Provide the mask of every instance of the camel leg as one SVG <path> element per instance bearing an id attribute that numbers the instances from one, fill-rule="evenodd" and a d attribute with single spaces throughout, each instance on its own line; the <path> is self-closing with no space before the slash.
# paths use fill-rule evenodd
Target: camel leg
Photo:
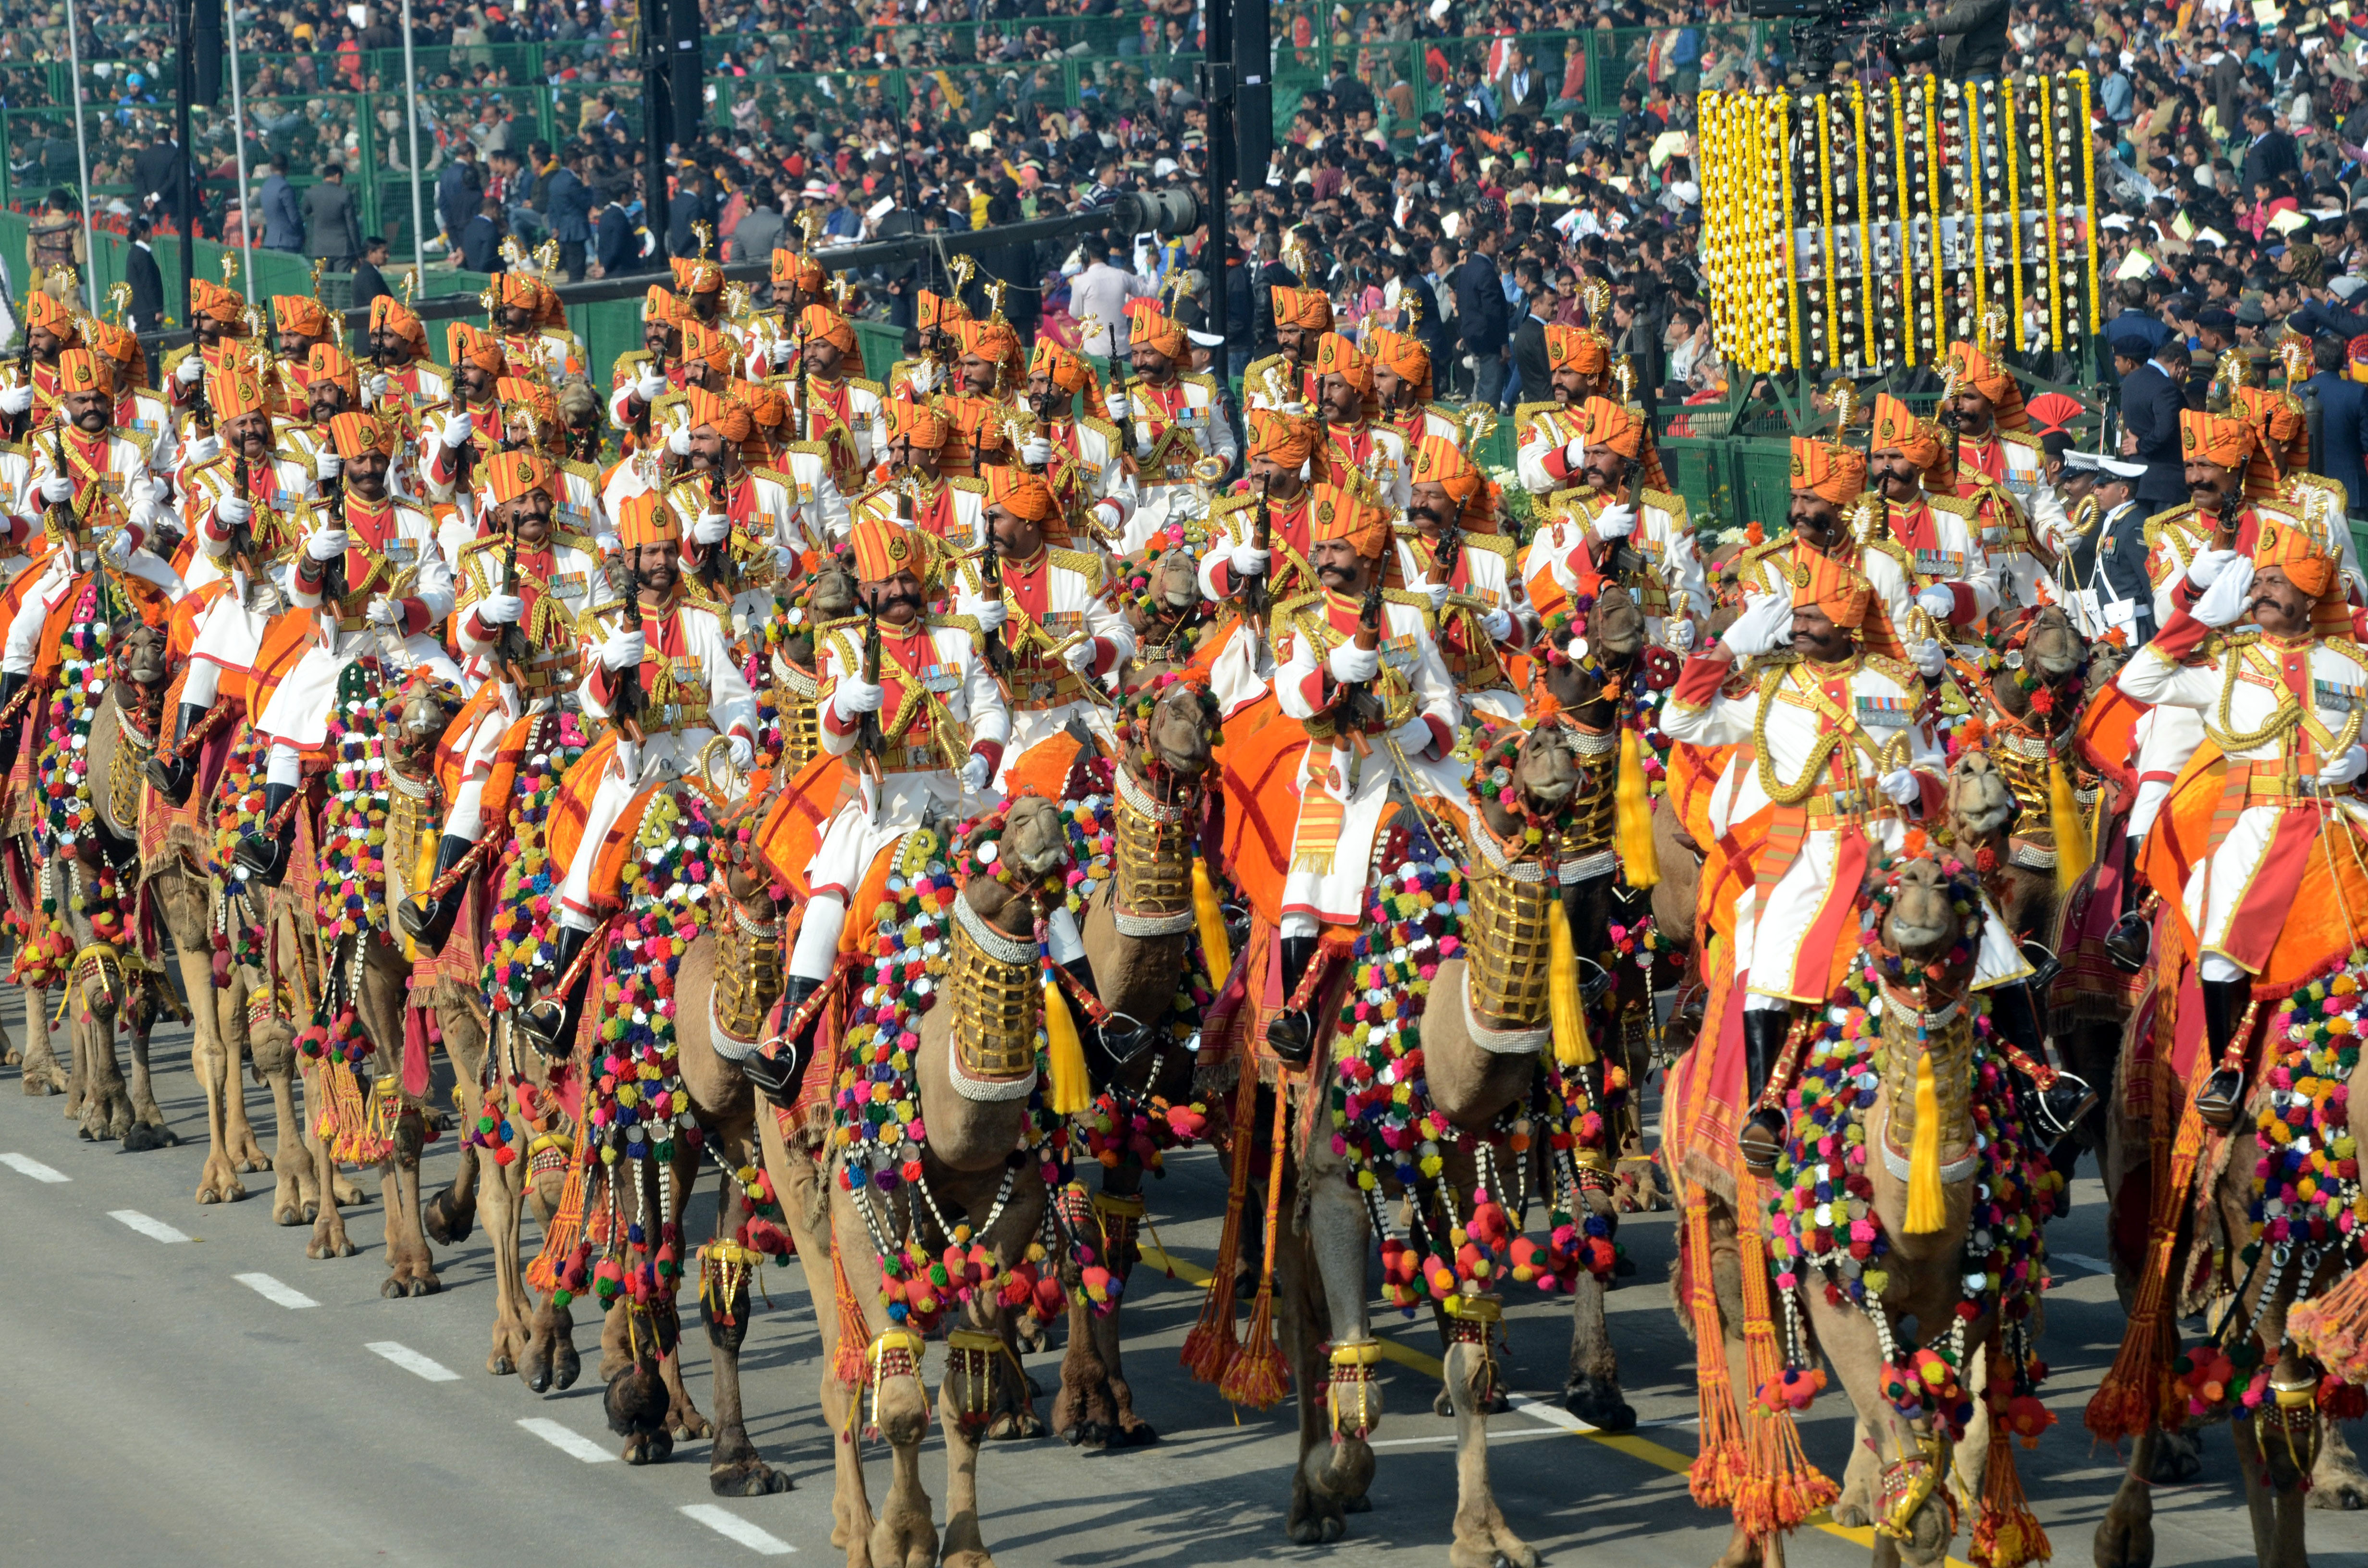
<path id="1" fill-rule="evenodd" d="M 25 987 L 26 1041 L 21 1059 L 22 1093 L 31 1098 L 64 1092 L 71 1085 L 68 1074 L 58 1062 L 51 1043 L 50 1023 L 51 1006 L 46 988 Z"/>
<path id="2" fill-rule="evenodd" d="M 932 1519 L 932 1504 L 919 1477 L 920 1445 L 926 1434 L 929 1411 L 928 1398 L 916 1371 L 878 1379 L 873 1409 L 878 1428 L 893 1452 L 890 1487 L 870 1535 L 869 1553 L 874 1568 L 935 1568 L 939 1541 Z M 950 1463 L 957 1463 L 953 1428 L 948 1427 Z M 976 1442 L 966 1444 L 969 1464 L 975 1470 Z"/>
<path id="3" fill-rule="evenodd" d="M 2309 1507 L 2324 1509 L 2357 1510 L 2368 1505 L 2368 1475 L 2364 1475 L 2343 1436 L 2340 1423 L 2331 1420 L 2321 1421 L 2320 1447 L 2306 1495 Z"/>
<path id="4" fill-rule="evenodd" d="M 1456 1427 L 1458 1499 L 1450 1553 L 1451 1568 L 1491 1568 L 1501 1560 L 1515 1568 L 1537 1568 L 1539 1554 L 1509 1530 L 1492 1492 L 1486 1459 L 1486 1386 L 1491 1381 L 1486 1346 L 1461 1339 L 1450 1346 L 1443 1363 L 1444 1381 L 1453 1402 Z"/>
<path id="5" fill-rule="evenodd" d="M 1861 1429 L 1873 1433 L 1879 1447 L 1878 1463 L 1918 1453 L 1923 1424 L 1906 1421 L 1880 1393 L 1876 1371 L 1884 1363 L 1873 1325 L 1861 1312 L 1829 1310 L 1813 1294 L 1810 1309 L 1817 1341 L 1838 1371 Z M 1873 1560 L 1879 1564 L 1904 1562 L 1921 1568 L 1944 1562 L 1952 1533 L 1947 1489 L 1949 1475 L 1938 1475 L 1933 1490 L 1909 1522 L 1907 1539 L 1901 1540 L 1877 1530 Z M 1739 1358 L 1729 1362 L 1732 1369 L 1746 1367 L 1739 1346 L 1730 1346 Z"/>
<path id="6" fill-rule="evenodd" d="M 1068 1309 L 1069 1342 L 1059 1369 L 1059 1386 L 1052 1411 L 1051 1427 L 1071 1445 L 1091 1450 L 1106 1449 L 1110 1444 L 1116 1412 L 1110 1395 L 1110 1373 L 1102 1358 L 1093 1314 L 1087 1303 L 1073 1299 Z"/>
<path id="7" fill-rule="evenodd" d="M 2306 1505 L 2300 1491 L 2306 1475 L 2275 1447 L 2265 1451 L 2250 1421 L 2239 1418 L 2230 1423 L 2246 1491 L 2260 1568 L 2308 1568 L 2304 1532 Z"/>
<path id="8" fill-rule="evenodd" d="M 138 1152 L 177 1144 L 181 1139 L 173 1132 L 162 1109 L 154 1096 L 150 1063 L 150 1040 L 156 1010 L 153 1003 L 143 1002 L 137 1009 L 132 1019 L 131 1053 L 132 1063 L 130 1096 L 133 1119 L 123 1139 L 126 1152 Z"/>
<path id="9" fill-rule="evenodd" d="M 307 1256 L 315 1260 L 355 1256 L 359 1249 L 348 1238 L 340 1210 L 341 1197 L 336 1162 L 326 1141 L 320 1134 L 317 1103 L 326 1097 L 324 1078 L 326 1067 L 318 1066 L 303 1074 L 304 1107 L 300 1130 L 313 1166 L 322 1176 L 316 1185 L 318 1200 L 312 1235 L 306 1248 Z"/>
<path id="10" fill-rule="evenodd" d="M 441 1285 L 421 1222 L 419 1164 L 424 1145 L 425 1122 L 417 1109 L 406 1107 L 398 1118 L 388 1156 L 381 1165 L 389 1277 L 381 1285 L 381 1295 L 389 1299 L 424 1296 L 440 1291 Z"/>
<path id="11" fill-rule="evenodd" d="M 1134 1447 L 1157 1442 L 1158 1432 L 1133 1411 L 1131 1387 L 1122 1370 L 1121 1321 L 1125 1297 L 1121 1289 L 1120 1309 L 1089 1320 L 1097 1356 L 1106 1373 L 1108 1392 L 1116 1425 L 1113 1437 L 1117 1446 Z M 1131 1231 L 1121 1244 L 1112 1248 L 1104 1264 L 1124 1287 L 1141 1260 L 1140 1234 Z M 1143 1171 L 1139 1161 L 1129 1155 L 1105 1180 L 1104 1190 L 1129 1195 L 1141 1193 Z"/>
<path id="12" fill-rule="evenodd" d="M 282 1227 L 311 1223 L 318 1217 L 320 1203 L 319 1170 L 313 1154 L 314 1142 L 299 1105 L 294 1035 L 285 1021 L 275 1019 L 253 1031 L 251 1044 L 254 1072 L 270 1091 L 273 1105 L 274 1144 L 268 1165 L 276 1174 L 272 1220 Z M 310 1100 L 309 1085 L 304 1098 Z"/>
<path id="13" fill-rule="evenodd" d="M 532 1392 L 563 1392 L 571 1387 L 580 1373 L 580 1360 L 572 1340 L 572 1309 L 546 1297 L 538 1305 L 524 1280 L 523 1264 L 513 1261 L 518 1276 L 518 1298 L 528 1323 L 525 1348 L 518 1364 L 522 1377 Z M 547 1235 L 561 1204 L 565 1184 L 564 1169 L 557 1167 L 516 1177 L 525 1204 L 532 1206 L 540 1229 Z M 514 1260 L 522 1258 L 518 1212 L 514 1208 L 508 1221 L 508 1242 Z M 520 1159 L 509 1168 L 514 1171 L 527 1164 L 524 1131 L 519 1132 Z"/>
<path id="14" fill-rule="evenodd" d="M 244 1127 L 244 1107 L 233 1058 L 226 1048 L 220 1022 L 210 953 L 176 940 L 176 956 L 193 1009 L 192 1071 L 204 1098 L 207 1117 L 208 1152 L 195 1196 L 200 1205 L 241 1200 L 245 1195 L 232 1148 L 230 1109 L 238 1102 Z"/>
<path id="15" fill-rule="evenodd" d="M 2152 1487 L 2160 1430 L 2151 1426 L 2135 1440 L 2124 1476 L 2094 1534 L 2092 1554 L 2096 1568 L 2150 1568 L 2154 1555 L 2154 1540 L 2151 1528 Z"/>
<path id="16" fill-rule="evenodd" d="M 1339 1164 L 1321 1156 L 1295 1174 L 1306 1185 L 1311 1207 L 1304 1234 L 1284 1226 L 1278 1234 L 1275 1256 L 1277 1314 L 1298 1392 L 1301 1449 L 1286 1529 L 1297 1544 L 1329 1542 L 1346 1533 L 1345 1513 L 1360 1510 L 1374 1472 L 1374 1455 L 1366 1438 L 1331 1434 L 1317 1394 L 1328 1385 L 1329 1369 L 1322 1345 L 1360 1343 L 1372 1339 L 1367 1308 L 1366 1257 L 1371 1249 L 1370 1221 Z M 1279 1199 L 1289 1206 L 1293 1195 L 1287 1189 Z"/>
<path id="17" fill-rule="evenodd" d="M 265 1154 L 255 1134 L 240 1083 L 239 1065 L 243 1057 L 252 1055 L 245 1011 L 249 990 L 245 970 L 233 967 L 226 990 L 192 993 L 193 1007 L 201 1018 L 211 1013 L 215 1022 L 215 1040 L 226 1061 L 224 1138 L 225 1153 L 234 1170 L 256 1173 L 272 1169 L 272 1158 Z M 208 1007 L 195 999 L 199 994 L 211 998 L 215 1006 Z M 203 966 L 211 987 L 211 963 Z M 255 1081 L 265 1082 L 259 1070 Z"/>
<path id="18" fill-rule="evenodd" d="M 473 1016 L 465 1006 L 438 1009 L 445 1051 L 453 1066 L 460 1106 L 461 1147 L 451 1185 L 428 1202 L 422 1218 L 427 1237 L 440 1246 L 452 1247 L 468 1239 L 478 1206 L 475 1195 L 484 1174 L 479 1148 L 466 1140 L 475 1128 L 484 1102 L 484 1081 L 487 1042 Z"/>
<path id="19" fill-rule="evenodd" d="M 80 1102 L 80 1136 L 87 1141 L 124 1140 L 134 1123 L 133 1105 L 114 1049 L 119 1015 L 110 1007 L 103 1017 L 78 986 L 70 1028 L 74 1060 L 74 1081 L 67 1108 L 70 1114 Z"/>
<path id="20" fill-rule="evenodd" d="M 711 1451 L 711 1488 L 719 1496 L 753 1496 L 791 1490 L 791 1478 L 765 1465 L 746 1432 L 741 1393 L 739 1355 L 754 1304 L 747 1277 L 743 1274 L 724 1301 L 711 1300 L 712 1291 L 701 1289 L 701 1305 L 711 1348 L 713 1388 L 715 1437 Z M 745 1192 L 737 1181 L 724 1177 L 717 1223 L 718 1238 L 733 1238 L 749 1217 Z M 719 1152 L 725 1171 L 743 1169 L 750 1161 L 746 1136 L 721 1137 Z"/>
<path id="21" fill-rule="evenodd" d="M 505 1376 L 515 1374 L 528 1353 L 531 1301 L 524 1282 L 520 1232 L 527 1172 L 526 1133 L 522 1126 L 514 1126 L 508 1164 L 487 1158 L 476 1199 L 476 1219 L 485 1233 L 493 1252 L 496 1312 L 486 1367 L 491 1375 Z"/>
<path id="22" fill-rule="evenodd" d="M 1024 1403 L 1028 1397 L 1025 1383 L 1000 1357 L 989 1356 L 981 1370 L 964 1370 L 950 1354 L 947 1370 L 940 1386 L 938 1408 L 947 1447 L 948 1480 L 948 1519 L 940 1561 L 944 1568 L 995 1568 L 981 1530 L 976 1483 L 979 1439 L 1000 1405 L 1008 1405 L 1014 1398 Z M 991 1320 L 1009 1318 L 1010 1312 L 997 1309 L 989 1313 L 985 1326 L 1008 1340 L 1010 1324 Z"/>
<path id="23" fill-rule="evenodd" d="M 1577 1277 L 1572 1294 L 1572 1335 L 1568 1372 L 1563 1402 L 1569 1413 L 1602 1431 L 1629 1431 L 1636 1424 L 1634 1412 L 1625 1400 L 1619 1384 L 1617 1357 L 1610 1337 L 1605 1302 L 1606 1282 L 1583 1270 Z M 1601 1211 L 1610 1210 L 1609 1195 L 1592 1191 L 1583 1194 L 1583 1199 Z"/>
<path id="24" fill-rule="evenodd" d="M 1830 1512 L 1835 1523 L 1850 1528 L 1867 1528 L 1874 1524 L 1880 1503 L 1880 1465 L 1875 1456 L 1871 1433 L 1863 1421 L 1854 1421 L 1852 1444 L 1839 1487 L 1839 1494 Z"/>

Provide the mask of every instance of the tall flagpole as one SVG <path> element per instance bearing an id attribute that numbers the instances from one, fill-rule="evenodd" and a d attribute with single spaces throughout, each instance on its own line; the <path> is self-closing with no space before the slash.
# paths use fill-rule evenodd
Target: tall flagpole
<path id="1" fill-rule="evenodd" d="M 244 296 L 251 306 L 255 301 L 252 254 L 255 218 L 247 162 L 245 156 L 245 132 L 235 14 L 237 0 L 223 0 L 233 106 L 233 139 L 238 179 L 241 221 L 242 283 Z"/>
<path id="2" fill-rule="evenodd" d="M 415 260 L 415 291 L 425 292 L 424 221 L 418 127 L 419 107 L 416 97 L 417 74 L 415 66 L 411 0 L 402 0 L 403 43 L 405 67 L 405 85 L 403 95 L 406 111 Z"/>
<path id="3" fill-rule="evenodd" d="M 84 92 L 79 62 L 77 18 L 74 0 L 67 0 L 66 10 L 79 175 L 79 193 L 85 238 L 85 261 L 81 269 L 88 310 L 95 314 L 97 310 L 97 294 L 95 275 L 97 254 L 90 210 L 90 183 L 84 110 Z"/>

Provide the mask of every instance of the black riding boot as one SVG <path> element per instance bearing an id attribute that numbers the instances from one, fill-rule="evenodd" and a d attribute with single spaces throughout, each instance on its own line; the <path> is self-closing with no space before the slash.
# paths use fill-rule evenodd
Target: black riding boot
<path id="1" fill-rule="evenodd" d="M 208 710 L 205 706 L 184 702 L 178 707 L 175 728 L 170 742 L 176 753 L 169 760 L 160 751 L 149 758 L 144 772 L 148 782 L 175 805 L 186 803 L 196 775 L 199 758 L 195 753 L 179 751 L 181 742 Z"/>
<path id="2" fill-rule="evenodd" d="M 2054 1085 L 2043 1094 L 2032 1081 L 2019 1081 L 2020 1099 L 2025 1116 L 2052 1147 L 2068 1137 L 2097 1100 L 2092 1088 L 2078 1076 L 2057 1068 Z M 2024 1052 L 2036 1065 L 2054 1065 L 2032 987 L 2026 983 L 1995 988 L 1990 994 L 1991 1020 L 2003 1038 Z"/>
<path id="3" fill-rule="evenodd" d="M 1745 1105 L 1753 1108 L 1768 1086 L 1792 1024 L 1790 1007 L 1771 1009 L 1747 1009 L 1742 1016 L 1747 1073 Z M 1748 1168 L 1757 1175 L 1771 1174 L 1787 1132 L 1789 1119 L 1781 1108 L 1772 1107 L 1749 1110 L 1738 1135 L 1738 1148 Z"/>
<path id="4" fill-rule="evenodd" d="M 2123 868 L 2119 916 L 2102 942 L 2110 961 L 2124 972 L 2135 973 L 2144 967 L 2150 949 L 2150 927 L 2140 912 L 2146 890 L 2136 872 L 2138 844 L 2134 840 L 2128 842 L 2126 861 Z"/>
<path id="5" fill-rule="evenodd" d="M 244 837 L 234 850 L 234 863 L 250 872 L 250 880 L 268 887 L 278 887 L 284 877 L 292 849 L 294 824 L 292 814 L 274 836 L 266 838 L 259 833 Z M 278 815 L 286 803 L 297 793 L 301 786 L 267 782 L 262 816 L 266 824 Z"/>
<path id="6" fill-rule="evenodd" d="M 791 1035 L 768 1044 L 741 1062 L 743 1073 L 768 1101 L 785 1108 L 793 1105 L 813 1051 L 813 1039 L 822 1009 L 816 1008 L 815 1015 Z M 786 979 L 781 1015 L 787 1020 L 825 983 L 822 980 L 792 974 Z"/>
<path id="7" fill-rule="evenodd" d="M 2237 1031 L 2250 997 L 2249 977 L 2230 981 L 2202 981 L 2207 1049 L 2215 1063 L 2222 1061 Z M 2214 1129 L 2224 1131 L 2233 1126 L 2242 1109 L 2245 1095 L 2245 1074 L 2240 1067 L 2216 1066 L 2195 1096 L 2201 1119 Z"/>
<path id="8" fill-rule="evenodd" d="M 403 901 L 397 911 L 398 921 L 405 935 L 433 949 L 439 950 L 447 941 L 464 896 L 458 887 L 442 898 L 432 897 L 425 891 Z M 472 840 L 448 834 L 439 838 L 432 881 L 441 881 L 474 846 Z"/>
<path id="9" fill-rule="evenodd" d="M 537 1001 L 517 1015 L 516 1027 L 541 1053 L 549 1056 L 567 1056 L 588 985 L 589 967 L 564 994 L 552 994 Z M 558 927 L 552 970 L 555 985 L 575 963 L 592 933 L 564 923 Z"/>
<path id="10" fill-rule="evenodd" d="M 20 714 L 0 728 L 0 779 L 4 779 L 13 767 L 28 720 L 24 714 Z M 20 693 L 29 678 L 27 674 L 0 674 L 0 710 L 5 710 Z"/>
<path id="11" fill-rule="evenodd" d="M 1286 1008 L 1269 1026 L 1268 1042 L 1279 1057 L 1292 1064 L 1304 1063 L 1310 1058 L 1315 1041 L 1313 1009 L 1292 1010 Z M 1281 937 L 1281 985 L 1286 1003 L 1294 995 L 1318 949 L 1320 938 L 1314 937 Z"/>

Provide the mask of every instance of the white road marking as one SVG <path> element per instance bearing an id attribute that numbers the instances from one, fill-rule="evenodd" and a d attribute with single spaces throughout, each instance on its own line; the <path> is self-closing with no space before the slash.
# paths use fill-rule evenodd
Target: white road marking
<path id="1" fill-rule="evenodd" d="M 366 1342 L 364 1348 L 431 1382 L 459 1381 L 459 1374 L 427 1357 L 397 1342 Z"/>
<path id="2" fill-rule="evenodd" d="M 169 1224 L 133 1210 L 110 1210 L 110 1217 L 136 1232 L 161 1243 L 187 1243 L 192 1238 Z"/>
<path id="3" fill-rule="evenodd" d="M 67 1183 L 71 1177 L 28 1155 L 17 1153 L 0 1153 L 0 1164 L 39 1182 L 52 1184 Z"/>
<path id="4" fill-rule="evenodd" d="M 1420 1437 L 1373 1440 L 1368 1445 L 1375 1449 L 1435 1444 L 1452 1444 L 1458 1440 L 1454 1432 Z M 1500 1443 L 1531 1438 L 1538 1438 L 1563 1435 L 1548 1429 L 1534 1428 L 1514 1431 L 1490 1430 L 1487 1441 L 1492 1448 Z"/>
<path id="5" fill-rule="evenodd" d="M 245 1286 L 274 1303 L 291 1310 L 315 1308 L 321 1305 L 318 1301 L 271 1276 L 264 1273 L 243 1273 L 233 1276 L 235 1281 Z"/>
<path id="6" fill-rule="evenodd" d="M 2051 1251 L 2048 1260 L 2052 1263 L 2060 1263 L 2098 1274 L 2111 1274 L 2112 1270 L 2110 1263 L 2103 1259 L 2078 1253 Z"/>
<path id="7" fill-rule="evenodd" d="M 585 1462 L 594 1463 L 613 1461 L 619 1457 L 594 1441 L 552 1419 L 543 1417 L 528 1417 L 518 1420 L 517 1425 L 572 1457 Z"/>
<path id="8" fill-rule="evenodd" d="M 681 1506 L 679 1511 L 687 1517 L 761 1555 L 775 1556 L 793 1553 L 797 1548 L 749 1521 L 716 1505 L 699 1504 Z"/>
<path id="9" fill-rule="evenodd" d="M 1577 1417 L 1558 1404 L 1526 1395 L 1513 1393 L 1507 1396 L 1508 1405 L 1516 1413 L 1523 1415 L 1565 1431 L 1582 1434 L 1593 1433 L 1600 1429 Z"/>

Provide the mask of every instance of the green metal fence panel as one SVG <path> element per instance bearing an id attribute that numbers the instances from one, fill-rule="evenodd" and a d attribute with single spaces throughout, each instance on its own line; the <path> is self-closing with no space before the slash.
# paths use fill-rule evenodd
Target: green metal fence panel
<path id="1" fill-rule="evenodd" d="M 587 373 L 595 387 L 605 394 L 609 385 L 609 372 L 619 357 L 641 347 L 643 301 L 634 298 L 571 306 L 568 311 L 569 325 L 585 341 L 587 356 Z"/>
<path id="2" fill-rule="evenodd" d="M 884 383 L 891 369 L 903 354 L 903 331 L 886 323 L 860 321 L 853 324 L 867 378 Z"/>

